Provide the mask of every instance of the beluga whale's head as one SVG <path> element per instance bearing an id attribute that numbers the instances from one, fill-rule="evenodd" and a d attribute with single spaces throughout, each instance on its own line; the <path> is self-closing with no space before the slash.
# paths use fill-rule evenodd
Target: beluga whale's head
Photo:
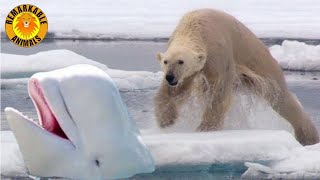
<path id="1" fill-rule="evenodd" d="M 77 65 L 49 72 L 37 73 L 30 78 L 28 86 L 29 94 L 35 106 L 39 119 L 39 124 L 13 108 L 7 107 L 5 111 L 9 124 L 16 138 L 23 156 L 25 163 L 30 174 L 43 177 L 62 177 L 80 179 L 112 179 L 129 177 L 135 174 L 152 172 L 154 169 L 154 162 L 148 150 L 141 140 L 139 132 L 134 122 L 131 118 L 116 86 L 109 76 L 103 71 L 93 66 L 84 65 Z"/>

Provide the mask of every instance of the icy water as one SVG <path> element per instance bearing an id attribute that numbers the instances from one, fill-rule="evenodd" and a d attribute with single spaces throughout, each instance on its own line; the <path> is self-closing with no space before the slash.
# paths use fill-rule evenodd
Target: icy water
<path id="1" fill-rule="evenodd" d="M 81 41 L 58 40 L 54 41 L 47 41 L 33 48 L 27 49 L 17 47 L 10 42 L 2 41 L 2 53 L 23 54 L 32 54 L 41 51 L 56 49 L 68 49 L 91 59 L 105 64 L 111 68 L 127 70 L 133 70 L 158 71 L 159 67 L 155 58 L 155 53 L 165 49 L 165 42 L 135 41 Z M 130 179 L 184 179 L 188 180 L 199 179 L 239 179 L 241 175 L 246 169 L 242 164 L 224 164 L 220 165 L 213 165 L 205 170 L 199 171 L 197 167 L 184 168 L 172 167 L 157 169 L 155 173 L 138 175 Z M 293 74 L 296 80 L 288 82 L 289 89 L 296 94 L 307 112 L 308 112 L 319 130 L 320 130 L 320 73 L 286 72 L 286 77 L 291 78 Z M 153 99 L 156 89 L 148 89 L 144 90 L 139 90 L 127 91 L 121 90 L 121 94 L 130 111 L 140 128 L 150 127 L 154 121 L 153 110 Z M 23 84 L 10 86 L 1 86 L 1 130 L 9 130 L 5 115 L 3 113 L 3 109 L 8 106 L 15 108 L 32 118 L 37 120 L 37 115 L 31 100 L 27 93 L 27 87 Z M 281 40 L 270 40 L 263 40 L 268 45 L 281 43 Z M 310 44 L 319 44 L 319 41 L 309 41 Z M 0 177 L 3 179 L 14 179 L 11 177 Z M 21 179 L 29 179 L 27 178 L 18 178 Z"/>
<path id="2" fill-rule="evenodd" d="M 157 52 L 161 52 L 165 50 L 166 43 L 167 39 L 161 39 L 157 41 L 144 40 L 142 39 L 138 41 L 129 40 L 125 41 L 108 41 L 72 40 L 59 40 L 45 39 L 43 42 L 36 46 L 31 48 L 22 48 L 17 46 L 5 39 L 2 39 L 2 44 L 1 49 L 2 53 L 17 54 L 25 55 L 34 54 L 41 51 L 45 51 L 57 49 L 67 49 L 84 56 L 88 58 L 99 62 L 108 66 L 109 68 L 126 70 L 145 71 L 152 71 L 154 72 L 159 71 L 159 66 L 155 56 Z M 281 44 L 285 39 L 277 38 L 279 39 L 261 39 L 268 47 L 275 44 Z M 307 43 L 308 44 L 316 45 L 320 44 L 320 40 L 301 39 L 297 39 L 298 41 Z"/>

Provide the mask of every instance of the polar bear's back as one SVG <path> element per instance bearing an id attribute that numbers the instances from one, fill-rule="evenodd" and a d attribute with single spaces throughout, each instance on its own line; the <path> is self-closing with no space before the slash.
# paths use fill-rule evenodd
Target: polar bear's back
<path id="1" fill-rule="evenodd" d="M 172 35 L 169 41 L 169 46 L 186 45 L 193 47 L 189 47 L 202 53 L 207 53 L 209 62 L 211 58 L 215 61 L 207 63 L 219 63 L 219 65 L 215 64 L 211 67 L 217 66 L 221 67 L 221 64 L 229 64 L 229 60 L 233 61 L 234 67 L 236 69 L 238 65 L 247 67 L 251 70 L 270 79 L 281 79 L 284 83 L 283 75 L 280 67 L 270 53 L 268 49 L 256 35 L 242 23 L 232 16 L 222 11 L 211 9 L 199 9 L 188 13 L 183 16 Z"/>

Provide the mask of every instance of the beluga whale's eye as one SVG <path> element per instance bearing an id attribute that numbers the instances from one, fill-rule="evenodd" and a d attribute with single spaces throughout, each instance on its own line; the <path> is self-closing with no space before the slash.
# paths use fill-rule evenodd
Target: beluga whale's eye
<path id="1" fill-rule="evenodd" d="M 178 60 L 178 62 L 180 65 L 184 64 L 184 61 L 182 60 Z"/>
<path id="2" fill-rule="evenodd" d="M 166 60 L 164 60 L 164 64 L 167 64 L 169 62 Z"/>
<path id="3" fill-rule="evenodd" d="M 97 158 L 94 162 L 95 162 L 95 165 L 99 167 L 100 166 L 100 162 Z"/>

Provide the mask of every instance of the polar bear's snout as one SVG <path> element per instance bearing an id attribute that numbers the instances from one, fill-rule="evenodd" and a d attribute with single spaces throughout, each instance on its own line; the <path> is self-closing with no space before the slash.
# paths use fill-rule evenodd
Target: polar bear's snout
<path id="1" fill-rule="evenodd" d="M 178 84 L 178 82 L 176 78 L 172 73 L 170 73 L 166 74 L 166 77 L 165 77 L 167 81 L 170 86 L 174 86 Z"/>

